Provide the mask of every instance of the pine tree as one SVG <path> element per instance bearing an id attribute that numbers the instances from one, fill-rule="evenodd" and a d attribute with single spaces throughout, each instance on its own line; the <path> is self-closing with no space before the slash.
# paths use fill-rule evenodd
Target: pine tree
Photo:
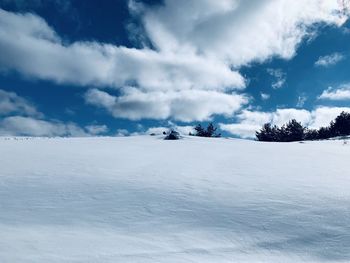
<path id="1" fill-rule="evenodd" d="M 207 137 L 220 137 L 221 135 L 222 134 L 218 134 L 217 131 L 217 127 L 214 126 L 213 123 L 209 123 L 208 128 L 207 126 L 206 133 Z"/>
<path id="2" fill-rule="evenodd" d="M 263 126 L 261 130 L 256 132 L 257 140 L 262 141 L 271 141 L 288 142 L 295 141 L 323 139 L 327 139 L 338 136 L 345 136 L 350 135 L 350 113 L 342 112 L 335 120 L 330 122 L 330 125 L 326 127 L 322 127 L 317 130 L 311 129 L 307 129 L 299 122 L 293 119 L 286 124 L 282 125 L 282 127 L 272 126 L 268 123 Z"/>
<path id="3" fill-rule="evenodd" d="M 301 123 L 296 121 L 297 120 L 293 119 L 287 123 L 284 127 L 283 136 L 284 141 L 290 142 L 293 141 L 301 141 L 304 139 L 305 127 L 303 127 Z"/>
<path id="4" fill-rule="evenodd" d="M 196 134 L 194 135 L 201 137 L 220 137 L 221 135 L 222 134 L 215 132 L 217 131 L 217 127 L 214 126 L 213 123 L 209 123 L 209 124 L 206 129 L 201 126 L 201 124 L 199 124 L 194 128 L 196 132 Z"/>
<path id="5" fill-rule="evenodd" d="M 264 124 L 261 130 L 256 132 L 256 134 L 257 140 L 262 141 L 277 141 L 278 139 L 278 130 L 277 126 L 273 126 L 269 123 L 265 123 L 267 124 Z"/>
<path id="6" fill-rule="evenodd" d="M 195 136 L 196 134 L 196 136 L 205 137 L 205 129 L 200 125 L 202 124 L 198 124 L 194 129 L 196 132 Z"/>
<path id="7" fill-rule="evenodd" d="M 321 127 L 318 131 L 318 139 L 328 139 L 332 137 L 332 133 L 330 127 Z"/>
<path id="8" fill-rule="evenodd" d="M 333 136 L 343 136 L 350 135 L 350 113 L 347 113 L 343 111 L 339 116 L 337 116 L 333 124 L 331 124 L 332 131 L 334 132 Z"/>
<path id="9" fill-rule="evenodd" d="M 305 135 L 304 139 L 307 140 L 315 140 L 319 139 L 319 135 L 317 130 L 313 129 L 308 129 L 305 131 Z"/>

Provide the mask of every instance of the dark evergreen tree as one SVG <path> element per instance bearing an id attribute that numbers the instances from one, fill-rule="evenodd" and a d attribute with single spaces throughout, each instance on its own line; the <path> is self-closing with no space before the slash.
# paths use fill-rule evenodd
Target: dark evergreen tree
<path id="1" fill-rule="evenodd" d="M 283 130 L 280 133 L 280 137 L 282 140 L 283 141 L 289 142 L 294 141 L 301 141 L 304 139 L 305 127 L 299 122 L 298 122 L 294 119 L 293 119 L 286 124 L 287 125 L 282 126 Z"/>
<path id="2" fill-rule="evenodd" d="M 277 129 L 275 139 L 274 141 L 281 142 L 286 142 L 290 141 L 288 139 L 288 134 L 286 130 L 286 126 L 285 124 L 280 127 L 277 127 Z"/>
<path id="3" fill-rule="evenodd" d="M 331 129 L 332 133 L 333 131 L 332 137 L 339 136 L 343 136 L 350 135 L 350 113 L 347 113 L 343 111 L 340 115 L 336 117 L 335 121 L 330 125 Z"/>
<path id="4" fill-rule="evenodd" d="M 217 127 L 214 126 L 213 123 L 209 123 L 209 124 L 206 130 L 206 137 L 220 137 L 221 135 L 222 134 L 218 134 L 217 131 Z"/>
<path id="5" fill-rule="evenodd" d="M 299 141 L 304 139 L 305 133 L 305 127 L 303 127 L 300 123 L 293 119 L 285 125 L 279 128 L 277 126 L 273 126 L 269 123 L 264 124 L 264 125 L 260 131 L 256 132 L 256 136 L 259 141 L 269 141 L 282 142 Z"/>
<path id="6" fill-rule="evenodd" d="M 261 130 L 256 132 L 257 140 L 262 141 L 273 141 L 284 142 L 297 141 L 308 140 L 327 139 L 338 136 L 345 136 L 350 135 L 350 113 L 342 112 L 335 120 L 330 122 L 330 125 L 326 127 L 322 127 L 317 130 L 311 129 L 307 129 L 299 122 L 294 119 L 290 121 L 286 124 L 279 128 L 268 123 L 263 126 Z"/>
<path id="7" fill-rule="evenodd" d="M 205 133 L 205 129 L 200 125 L 202 124 L 198 124 L 194 129 L 196 133 L 195 134 L 196 136 L 205 137 L 206 131 Z"/>
<path id="8" fill-rule="evenodd" d="M 222 135 L 219 133 L 217 133 L 217 127 L 214 126 L 213 123 L 209 123 L 209 124 L 206 129 L 201 126 L 201 124 L 199 124 L 194 128 L 196 132 L 196 134 L 194 135 L 201 137 L 219 137 Z"/>
<path id="9" fill-rule="evenodd" d="M 318 139 L 324 140 L 322 139 L 327 139 L 331 138 L 333 133 L 331 132 L 331 128 L 329 127 L 321 127 L 318 131 Z"/>
<path id="10" fill-rule="evenodd" d="M 315 140 L 319 139 L 318 131 L 314 129 L 308 129 L 305 131 L 305 135 L 304 139 L 307 140 Z"/>
<path id="11" fill-rule="evenodd" d="M 277 141 L 278 139 L 278 130 L 277 126 L 273 126 L 269 123 L 264 124 L 264 125 L 261 130 L 256 132 L 256 134 L 257 140 L 262 141 Z"/>

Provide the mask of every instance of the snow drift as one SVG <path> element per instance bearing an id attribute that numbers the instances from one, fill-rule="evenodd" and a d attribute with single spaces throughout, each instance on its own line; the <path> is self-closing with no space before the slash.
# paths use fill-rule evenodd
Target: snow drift
<path id="1" fill-rule="evenodd" d="M 179 141 L 165 141 L 156 137 L 141 136 L 121 138 L 0 139 L 0 262 L 203 262 L 350 262 L 350 146 L 340 141 L 293 143 L 260 143 L 252 141 L 225 139 L 185 138 Z"/>

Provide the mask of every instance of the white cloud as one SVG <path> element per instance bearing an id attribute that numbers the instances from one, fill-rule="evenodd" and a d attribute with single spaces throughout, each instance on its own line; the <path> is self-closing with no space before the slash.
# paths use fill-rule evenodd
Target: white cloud
<path id="1" fill-rule="evenodd" d="M 15 136 L 75 136 L 73 137 L 82 136 L 86 136 L 88 135 L 84 130 L 73 123 L 66 124 L 59 122 L 54 122 L 36 119 L 31 117 L 15 116 L 10 116 L 12 117 L 7 117 L 0 121 L 0 135 Z"/>
<path id="2" fill-rule="evenodd" d="M 40 114 L 36 109 L 34 105 L 25 99 L 19 96 L 15 93 L 13 92 L 9 92 L 4 90 L 0 90 L 0 115 L 19 114 L 21 114 L 31 116 L 41 116 L 41 112 Z"/>
<path id="3" fill-rule="evenodd" d="M 331 87 L 330 87 L 322 92 L 322 93 L 319 97 L 319 99 L 324 99 L 337 101 L 344 100 L 350 100 L 350 84 L 344 84 L 335 89 L 334 89 Z"/>
<path id="4" fill-rule="evenodd" d="M 155 49 L 145 46 L 141 49 L 129 48 L 104 43 L 79 41 L 70 43 L 62 40 L 55 31 L 41 18 L 33 14 L 17 14 L 0 9 L 0 70 L 15 70 L 27 76 L 64 83 L 86 86 L 113 87 L 121 90 L 122 95 L 118 97 L 111 96 L 106 93 L 94 91 L 97 98 L 86 97 L 90 104 L 107 108 L 115 117 L 128 118 L 134 120 L 143 118 L 162 119 L 171 118 L 184 121 L 205 120 L 216 114 L 231 115 L 248 101 L 243 95 L 231 94 L 232 90 L 245 89 L 245 80 L 238 71 L 240 67 L 256 61 L 262 62 L 275 56 L 290 60 L 295 54 L 298 46 L 304 38 L 315 35 L 317 28 L 315 24 L 324 23 L 339 26 L 345 22 L 346 18 L 335 1 L 312 0 L 308 1 L 280 0 L 255 0 L 249 1 L 227 0 L 220 1 L 214 0 L 165 0 L 163 5 L 148 7 L 130 2 L 131 12 L 141 21 L 145 36 L 139 38 L 149 39 Z M 274 89 L 283 86 L 286 77 L 282 74 L 273 85 Z M 126 86 L 136 87 L 131 89 Z"/>
<path id="5" fill-rule="evenodd" d="M 329 125 L 330 121 L 334 120 L 342 111 L 349 112 L 350 114 L 350 107 L 326 107 L 322 106 L 317 108 L 311 112 L 311 120 L 309 124 L 310 129 L 311 128 L 317 128 L 327 126 Z"/>
<path id="6" fill-rule="evenodd" d="M 193 126 L 179 126 L 177 125 L 172 128 L 181 134 L 184 135 L 189 135 L 190 133 L 194 134 L 195 132 L 195 130 Z"/>
<path id="7" fill-rule="evenodd" d="M 254 138 L 255 136 L 255 132 L 261 128 L 261 126 L 252 124 L 245 123 L 229 124 L 221 124 L 223 123 L 219 124 L 220 129 L 241 138 Z"/>
<path id="8" fill-rule="evenodd" d="M 251 111 L 245 110 L 237 116 L 238 120 L 238 123 L 230 124 L 220 124 L 221 129 L 230 133 L 237 136 L 244 138 L 255 138 L 255 132 L 261 128 L 263 124 L 267 123 L 271 123 L 279 126 L 284 124 L 292 119 L 296 119 L 304 124 L 304 125 L 310 122 L 310 115 L 309 111 L 290 108 L 291 109 L 278 109 L 274 112 L 269 112 Z"/>
<path id="9" fill-rule="evenodd" d="M 85 128 L 88 132 L 89 134 L 94 135 L 98 135 L 106 133 L 109 131 L 108 127 L 105 125 L 87 125 L 89 126 L 85 126 Z"/>
<path id="10" fill-rule="evenodd" d="M 196 120 L 201 121 L 210 119 L 213 115 L 218 114 L 230 116 L 241 108 L 244 104 L 248 103 L 248 98 L 242 95 L 234 94 L 228 94 L 215 91 L 192 90 L 163 92 L 161 91 L 147 92 L 142 92 L 138 89 L 129 87 L 123 90 L 123 94 L 119 96 L 113 96 L 103 91 L 92 89 L 85 94 L 85 98 L 86 102 L 92 105 L 104 108 L 110 112 L 115 118 L 127 118 L 133 120 L 139 120 L 144 118 L 149 119 L 166 119 L 170 118 L 181 121 L 188 122 Z"/>
<path id="11" fill-rule="evenodd" d="M 267 69 L 267 71 L 271 76 L 275 78 L 275 81 L 272 83 L 272 87 L 273 89 L 277 89 L 282 88 L 286 81 L 286 74 L 280 69 Z"/>
<path id="12" fill-rule="evenodd" d="M 300 122 L 305 126 L 312 128 L 318 128 L 329 125 L 330 121 L 334 120 L 342 111 L 350 112 L 350 107 L 328 107 L 320 106 L 311 111 L 303 109 L 295 109 L 291 108 L 287 109 L 278 109 L 273 112 L 247 111 L 247 109 L 238 115 L 238 122 L 231 124 L 220 124 L 221 129 L 230 133 L 237 136 L 244 138 L 255 138 L 255 132 L 261 128 L 263 124 L 268 123 L 275 125 L 280 126 L 286 123 L 292 119 L 295 119 Z"/>
<path id="13" fill-rule="evenodd" d="M 0 120 L 0 136 L 39 136 L 50 137 L 57 136 L 80 137 L 93 136 L 101 134 L 108 132 L 108 127 L 104 125 L 93 125 L 87 126 L 83 128 L 72 122 L 65 123 L 58 121 L 39 119 L 33 117 L 17 116 L 9 116 L 11 117 L 6 117 Z"/>
<path id="14" fill-rule="evenodd" d="M 286 123 L 291 119 L 295 119 L 300 122 L 304 125 L 306 125 L 311 122 L 310 112 L 306 110 L 302 109 L 298 109 L 291 108 L 287 109 L 278 109 L 271 115 L 272 117 L 272 123 L 277 125 L 280 126 Z"/>
<path id="15" fill-rule="evenodd" d="M 83 129 L 74 123 L 65 123 L 58 121 L 46 120 L 44 114 L 40 113 L 33 104 L 15 93 L 2 90 L 0 90 L 0 116 L 6 116 L 0 119 L 0 135 L 23 136 L 83 136 L 96 135 L 100 133 L 107 132 L 108 130 L 107 126 L 103 125 L 93 125 L 87 126 Z"/>
<path id="16" fill-rule="evenodd" d="M 203 57 L 195 54 L 186 52 L 178 53 L 165 53 L 147 49 L 135 49 L 94 42 L 76 42 L 69 44 L 64 44 L 54 30 L 40 17 L 30 14 L 15 14 L 0 9 L 0 49 L 3 51 L 0 56 L 0 69 L 13 69 L 27 75 L 42 79 L 54 80 L 59 83 L 72 83 L 78 85 L 92 85 L 118 87 L 131 83 L 135 83 L 143 89 L 148 90 L 165 90 L 169 89 L 178 90 L 195 88 L 200 89 L 208 89 L 223 90 L 239 88 L 244 88 L 245 84 L 242 76 L 237 71 L 232 71 L 228 65 L 222 61 Z"/>
<path id="17" fill-rule="evenodd" d="M 336 1 L 312 0 L 306 1 L 284 0 L 253 0 L 249 1 L 227 0 L 223 1 L 211 0 L 200 1 L 194 0 L 165 0 L 163 5 L 159 8 L 146 10 L 143 20 L 147 35 L 158 50 L 169 52 L 177 52 L 184 49 L 202 53 L 209 57 L 213 57 L 228 61 L 235 66 L 245 65 L 253 61 L 263 61 L 274 56 L 289 59 L 295 55 L 296 49 L 304 37 L 313 35 L 315 28 L 311 29 L 310 26 L 322 22 L 339 26 L 345 22 L 346 16 L 340 12 L 341 8 Z"/>
<path id="18" fill-rule="evenodd" d="M 302 95 L 298 97 L 298 101 L 297 102 L 296 107 L 301 108 L 303 107 L 308 98 L 304 95 Z"/>
<path id="19" fill-rule="evenodd" d="M 319 59 L 315 62 L 315 66 L 322 67 L 327 67 L 335 65 L 341 61 L 346 57 L 340 53 L 332 53 L 334 54 L 319 57 Z"/>
<path id="20" fill-rule="evenodd" d="M 262 100 L 266 100 L 270 99 L 271 95 L 270 97 L 270 94 L 262 93 L 260 93 L 261 97 Z"/>
<path id="21" fill-rule="evenodd" d="M 118 129 L 116 135 L 117 137 L 121 137 L 128 136 L 130 134 L 128 130 L 124 129 Z"/>
<path id="22" fill-rule="evenodd" d="M 144 132 L 149 135 L 151 134 L 160 135 L 164 133 L 162 132 L 168 132 L 170 128 L 168 127 L 152 127 L 146 130 L 148 131 Z"/>

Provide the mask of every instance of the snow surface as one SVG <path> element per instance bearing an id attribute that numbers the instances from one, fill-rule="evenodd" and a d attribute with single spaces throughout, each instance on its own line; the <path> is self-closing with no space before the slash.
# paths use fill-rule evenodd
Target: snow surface
<path id="1" fill-rule="evenodd" d="M 208 139 L 187 137 L 179 141 L 165 141 L 157 137 L 140 136 L 120 138 L 60 138 L 54 139 L 36 138 L 28 139 L 0 138 L 0 262 L 85 262 L 263 262 L 350 262 L 350 145 L 344 145 L 342 141 L 333 141 L 294 143 L 267 143 L 230 139 Z"/>

